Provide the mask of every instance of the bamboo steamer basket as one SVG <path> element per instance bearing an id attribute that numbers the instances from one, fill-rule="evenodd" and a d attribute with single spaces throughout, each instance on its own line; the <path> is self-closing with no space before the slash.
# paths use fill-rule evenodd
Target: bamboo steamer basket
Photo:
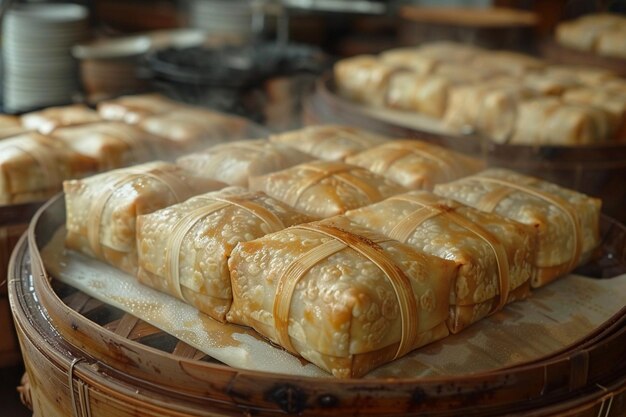
<path id="1" fill-rule="evenodd" d="M 622 223 L 626 221 L 626 142 L 579 146 L 542 146 L 498 144 L 488 139 L 472 135 L 460 135 L 447 132 L 431 120 L 426 120 L 422 123 L 420 116 L 383 109 L 370 109 L 340 97 L 336 92 L 334 80 L 328 75 L 319 80 L 311 97 L 305 102 L 303 114 L 304 123 L 308 125 L 328 123 L 347 124 L 375 131 L 388 136 L 420 139 L 470 155 L 482 158 L 488 166 L 509 168 L 519 172 L 529 174 L 602 199 L 604 212 Z"/>
<path id="2" fill-rule="evenodd" d="M 17 242 L 28 226 L 30 219 L 41 203 L 24 203 L 26 204 L 13 205 L 0 207 L 0 336 L 0 369 L 6 367 L 16 365 L 21 362 L 21 356 L 17 338 L 14 328 L 10 310 L 7 288 L 7 272 L 11 253 Z"/>
<path id="3" fill-rule="evenodd" d="M 536 361 L 511 368 L 455 377 L 384 379 L 362 379 L 296 378 L 288 375 L 235 369 L 214 361 L 194 349 L 144 322 L 48 278 L 38 251 L 65 220 L 64 200 L 61 195 L 48 202 L 34 217 L 27 234 L 22 237 L 11 258 L 9 295 L 31 388 L 34 416 L 261 416 L 284 415 L 320 416 L 389 416 L 412 415 L 447 416 L 554 415 L 577 416 L 624 416 L 626 408 L 626 307 L 577 343 Z M 626 271 L 626 227 L 604 216 L 602 220 L 603 245 L 596 261 L 587 265 L 585 274 L 613 276 Z"/>

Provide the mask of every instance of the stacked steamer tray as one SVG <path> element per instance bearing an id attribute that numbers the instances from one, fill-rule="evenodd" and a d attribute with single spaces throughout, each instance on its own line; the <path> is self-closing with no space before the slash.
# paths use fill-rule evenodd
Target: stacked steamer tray
<path id="1" fill-rule="evenodd" d="M 66 209 L 64 197 L 60 195 L 49 201 L 33 218 L 27 235 L 21 239 L 11 259 L 9 295 L 29 377 L 35 415 L 56 416 L 77 415 L 105 416 L 170 415 L 189 416 L 290 415 L 313 416 L 350 415 L 394 416 L 419 415 L 443 416 L 464 415 L 536 415 L 621 416 L 626 410 L 626 310 L 621 309 L 580 338 L 545 355 L 504 368 L 489 369 L 475 373 L 458 372 L 454 375 L 393 377 L 374 374 L 363 378 L 338 379 L 317 373 L 295 375 L 264 363 L 255 363 L 248 353 L 238 350 L 246 337 L 230 346 L 235 354 L 221 363 L 192 347 L 195 331 L 184 331 L 176 338 L 125 312 L 102 302 L 53 278 L 51 253 L 58 253 L 59 230 L 77 207 Z M 601 246 L 584 268 L 585 275 L 610 279 L 626 272 L 626 227 L 604 216 L 600 223 Z M 347 163 L 318 160 L 268 174 L 251 170 L 250 174 L 287 181 L 298 176 L 296 168 L 304 166 L 326 178 L 331 167 L 346 179 Z M 289 142 L 305 147 L 323 141 L 331 127 L 272 137 L 274 143 Z M 368 142 L 370 147 L 381 138 L 370 134 L 366 139 L 354 140 L 355 128 L 341 128 L 342 155 L 334 154 L 333 159 L 350 159 L 356 146 Z M 161 308 L 151 299 L 143 299 L 137 308 L 153 315 Z M 304 151 L 319 158 L 337 149 L 314 145 Z M 232 358 L 250 363 L 255 369 L 225 365 Z M 151 286 L 158 285 L 162 272 L 154 271 Z M 178 320 L 181 309 L 166 318 L 169 322 Z M 205 158 L 219 158 L 220 152 L 207 152 Z M 261 249 L 262 245 L 247 242 L 249 250 Z M 163 218 L 183 224 L 168 212 Z M 148 220 L 153 214 L 141 217 L 137 227 Z M 123 259 L 119 256 L 107 260 L 113 264 Z M 219 338 L 229 339 L 227 334 L 217 331 Z M 295 369 L 306 365 L 295 359 Z M 311 187 L 294 187 L 303 193 Z M 195 329 L 193 322 L 183 328 Z M 195 311 L 192 321 L 200 319 Z M 204 321 L 218 324 L 205 316 Z"/>
<path id="2" fill-rule="evenodd" d="M 626 220 L 623 204 L 626 199 L 626 187 L 623 179 L 626 175 L 626 154 L 624 122 L 624 99 L 615 102 L 615 110 L 602 109 L 610 121 L 616 116 L 622 118 L 622 128 L 612 127 L 612 140 L 604 138 L 585 143 L 523 142 L 509 131 L 495 141 L 484 131 L 451 125 L 448 111 L 433 110 L 434 96 L 441 100 L 440 89 L 466 85 L 471 89 L 473 84 L 491 84 L 496 86 L 507 78 L 525 80 L 517 86 L 506 86 L 508 93 L 488 95 L 491 105 L 510 109 L 501 119 L 485 117 L 482 121 L 488 128 L 506 126 L 516 113 L 509 100 L 530 93 L 530 98 L 546 97 L 543 106 L 550 107 L 555 100 L 567 100 L 569 107 L 567 111 L 576 111 L 580 106 L 601 107 L 623 95 L 624 79 L 603 69 L 588 67 L 545 67 L 545 62 L 518 54 L 498 53 L 491 55 L 491 65 L 500 60 L 492 73 L 483 58 L 492 53 L 477 48 L 446 43 L 425 44 L 426 55 L 417 60 L 410 56 L 419 48 L 400 48 L 387 54 L 360 57 L 360 66 L 365 69 L 361 77 L 353 77 L 366 85 L 371 94 L 346 93 L 337 79 L 337 73 L 323 77 L 318 81 L 316 90 L 304 106 L 304 124 L 329 123 L 345 123 L 366 128 L 389 136 L 421 139 L 482 158 L 489 166 L 504 167 L 539 177 L 602 199 L 604 212 L 621 221 Z M 408 70 L 418 73 L 415 94 L 416 104 L 410 101 L 411 97 L 398 95 L 411 88 L 409 84 L 402 84 L 404 75 L 397 74 Z M 598 102 L 581 97 L 579 90 L 592 91 L 610 84 L 616 90 Z M 598 131 L 605 129 L 606 125 L 587 120 L 580 123 L 580 131 L 587 129 Z M 528 127 L 547 126 L 545 118 L 552 110 L 547 110 L 541 120 L 525 119 Z M 458 64 L 473 56 L 476 63 L 485 62 L 475 70 Z M 395 95 L 385 96 L 384 85 L 396 85 Z M 464 106 L 480 102 L 468 94 Z M 574 87 L 579 80 L 589 83 L 587 87 Z M 397 107 L 413 106 L 419 110 L 401 110 Z M 572 84 L 572 74 L 579 70 L 576 83 Z M 449 103 L 453 95 L 445 92 Z M 367 78 L 377 72 L 379 77 Z M 356 64 L 357 58 L 349 58 Z M 393 76 L 396 83 L 389 82 Z M 459 93 L 459 102 L 464 100 Z"/>
<path id="3" fill-rule="evenodd" d="M 20 237 L 25 231 L 33 215 L 46 199 L 61 191 L 63 179 L 84 175 L 159 158 L 174 158 L 182 144 L 173 149 L 167 140 L 160 136 L 147 133 L 139 127 L 120 121 L 102 120 L 97 111 L 82 105 L 72 105 L 44 109 L 20 115 L 0 115 L 0 169 L 3 178 L 0 193 L 0 332 L 4 337 L 0 338 L 0 368 L 19 363 L 21 357 L 18 341 L 14 331 L 7 292 L 7 271 L 10 255 Z M 262 136 L 264 129 L 238 118 L 233 118 L 235 127 L 242 129 L 236 138 Z M 172 106 L 181 105 L 152 95 L 134 97 L 134 112 L 141 110 L 141 103 L 136 103 L 137 99 L 148 106 L 151 102 L 167 103 Z M 193 146 L 205 146 L 200 141 Z M 117 99 L 118 110 L 123 107 Z M 39 184 L 49 184 L 43 189 Z M 211 138 L 204 138 L 207 144 Z M 28 171 L 23 169 L 28 164 Z"/>

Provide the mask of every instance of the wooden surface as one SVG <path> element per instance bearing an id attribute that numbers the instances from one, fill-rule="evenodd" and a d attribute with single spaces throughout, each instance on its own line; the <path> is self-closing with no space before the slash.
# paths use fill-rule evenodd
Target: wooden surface
<path id="1" fill-rule="evenodd" d="M 27 228 L 28 224 L 16 224 L 14 225 L 0 226 L 0 373 L 3 368 L 17 365 L 21 363 L 21 355 L 12 319 L 7 291 L 7 271 L 11 253 L 16 243 Z M 0 216 L 2 212 L 2 208 L 0 208 Z M 14 220 L 18 220 L 17 216 Z"/>
<path id="2" fill-rule="evenodd" d="M 0 372 L 0 404 L 2 407 L 1 415 L 9 417 L 24 417 L 31 416 L 32 412 L 21 403 L 19 394 L 17 388 L 23 375 L 24 371 L 23 365 L 18 365 L 1 369 Z"/>
<path id="3" fill-rule="evenodd" d="M 169 0 L 92 0 L 93 6 L 92 11 L 94 19 L 98 24 L 119 30 L 134 32 L 141 31 L 176 28 L 182 26 L 184 21 L 184 14 L 175 1 Z"/>
<path id="4" fill-rule="evenodd" d="M 533 26 L 538 23 L 538 18 L 535 13 L 521 10 L 506 8 L 473 8 L 451 7 L 427 7 L 405 6 L 400 9 L 399 15 L 404 19 L 419 23 L 442 24 L 454 26 L 460 26 L 480 28 Z"/>
<path id="5" fill-rule="evenodd" d="M 7 271 L 11 254 L 14 247 L 21 236 L 27 229 L 29 220 L 42 203 L 26 203 L 6 206 L 0 206 L 0 373 L 4 367 L 11 367 L 21 364 L 21 356 L 17 338 L 12 319 L 7 291 L 7 282 L 8 280 Z"/>
<path id="6" fill-rule="evenodd" d="M 490 49 L 506 49 L 527 52 L 533 52 L 535 45 L 535 38 L 538 21 L 537 15 L 531 12 L 504 8 L 492 8 L 488 9 L 444 7 L 439 8 L 404 6 L 399 10 L 398 35 L 398 42 L 403 45 L 418 45 L 424 43 L 444 40 L 465 43 Z"/>

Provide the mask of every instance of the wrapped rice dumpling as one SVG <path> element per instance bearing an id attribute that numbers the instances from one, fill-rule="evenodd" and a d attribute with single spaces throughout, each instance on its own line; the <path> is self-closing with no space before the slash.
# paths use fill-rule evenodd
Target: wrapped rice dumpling
<path id="1" fill-rule="evenodd" d="M 572 190 L 567 189 L 551 183 L 503 169 L 489 169 L 478 174 L 445 184 L 440 184 L 435 187 L 435 193 L 461 202 L 487 212 L 492 212 L 535 228 L 537 235 L 537 250 L 534 262 L 537 272 L 531 280 L 532 287 L 540 287 L 569 272 L 588 259 L 599 243 L 599 221 L 601 201 Z"/>
<path id="2" fill-rule="evenodd" d="M 222 188 L 225 184 L 212 180 L 198 177 L 178 166 L 164 162 L 158 161 L 127 168 L 118 169 L 80 180 L 65 181 L 64 186 L 66 206 L 67 247 L 104 261 L 135 276 L 137 269 L 136 226 L 136 217 L 183 201 L 195 195 Z"/>
<path id="3" fill-rule="evenodd" d="M 303 357 L 338 377 L 358 377 L 372 369 L 448 334 L 445 322 L 448 314 L 450 286 L 454 278 L 455 266 L 453 262 L 424 254 L 394 240 L 355 226 L 347 230 L 317 223 L 292 227 L 256 240 L 238 244 L 229 261 L 233 290 L 233 304 L 226 318 L 231 322 L 250 326 L 291 352 Z"/>

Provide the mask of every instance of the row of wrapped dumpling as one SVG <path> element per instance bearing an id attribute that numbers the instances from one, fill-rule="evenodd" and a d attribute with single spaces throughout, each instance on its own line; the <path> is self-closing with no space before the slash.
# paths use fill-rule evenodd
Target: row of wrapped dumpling
<path id="1" fill-rule="evenodd" d="M 60 191 L 63 180 L 83 177 L 94 173 L 157 159 L 172 159 L 176 156 L 228 139 L 246 137 L 250 132 L 248 123 L 242 119 L 205 109 L 193 107 L 169 100 L 159 95 L 137 95 L 101 102 L 96 110 L 83 105 L 53 107 L 19 116 L 1 115 L 0 120 L 0 167 L 2 178 L 0 185 L 0 205 L 43 200 Z"/>
<path id="2" fill-rule="evenodd" d="M 579 50 L 597 53 L 599 55 L 626 59 L 626 17 L 619 14 L 603 13 L 585 15 L 582 17 L 561 23 L 556 28 L 555 35 L 556 41 L 567 47 Z"/>
<path id="3" fill-rule="evenodd" d="M 626 82 L 609 71 L 595 68 L 556 66 L 526 55 L 510 52 L 493 52 L 467 45 L 448 43 L 432 43 L 420 47 L 392 49 L 377 56 L 365 55 L 340 60 L 334 67 L 335 81 L 340 94 L 350 99 L 370 105 L 417 112 L 442 120 L 444 124 L 458 130 L 482 134 L 499 143 L 576 145 L 624 139 L 626 135 Z"/>
<path id="4" fill-rule="evenodd" d="M 598 229 L 600 201 L 550 183 L 504 170 L 482 170 L 481 163 L 449 150 L 418 141 L 391 140 L 350 127 L 315 126 L 261 140 L 223 144 L 180 158 L 176 164 L 156 162 L 65 183 L 68 247 L 104 261 L 138 277 L 141 282 L 182 299 L 217 320 L 249 326 L 279 345 L 339 377 L 358 376 L 424 345 L 460 331 L 475 322 L 502 309 L 508 303 L 529 296 L 532 287 L 540 287 L 569 272 L 587 259 L 599 242 Z"/>

